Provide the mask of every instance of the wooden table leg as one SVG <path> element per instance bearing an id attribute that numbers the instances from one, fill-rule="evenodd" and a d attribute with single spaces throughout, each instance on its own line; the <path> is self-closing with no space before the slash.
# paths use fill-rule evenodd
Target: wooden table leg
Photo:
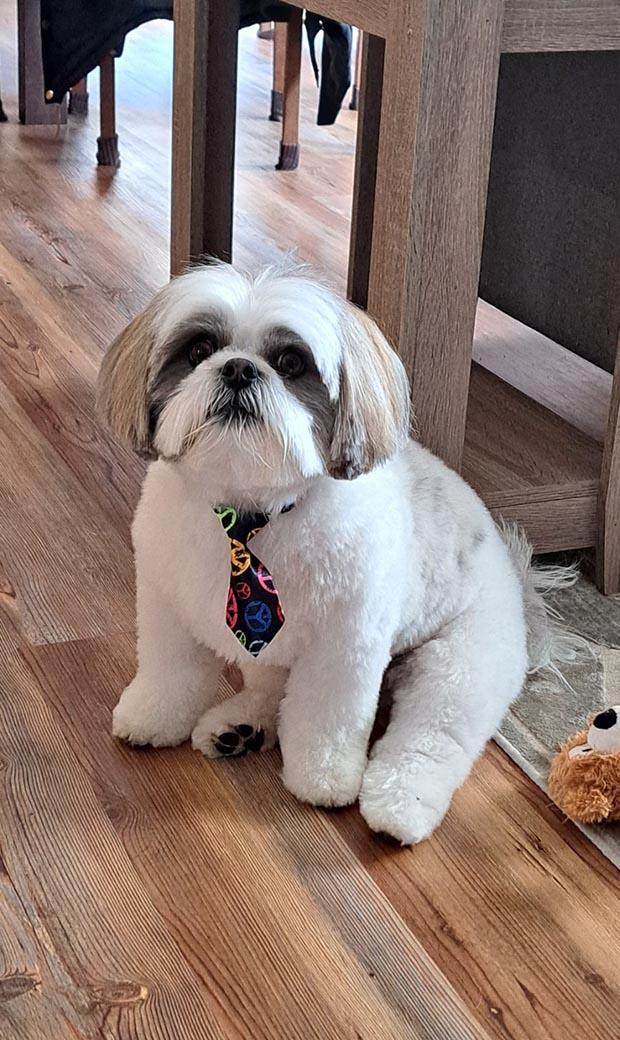
<path id="1" fill-rule="evenodd" d="M 302 10 L 297 8 L 291 8 L 289 20 L 287 24 L 283 104 L 282 131 L 279 160 L 276 166 L 276 170 L 292 170 L 297 168 L 299 161 L 300 82 L 302 47 Z"/>
<path id="2" fill-rule="evenodd" d="M 420 440 L 456 469 L 461 466 L 473 335 L 499 59 L 503 5 L 495 0 L 445 0 L 440 4 L 428 4 L 415 0 L 400 0 L 390 5 L 390 21 L 386 46 L 368 307 L 398 348 L 408 371 Z"/>
<path id="3" fill-rule="evenodd" d="M 118 146 L 118 135 L 116 131 L 115 86 L 115 54 L 111 52 L 104 55 L 100 62 L 100 135 L 97 140 L 97 161 L 100 166 L 120 167 L 120 156 Z"/>
<path id="4" fill-rule="evenodd" d="M 273 75 L 270 112 L 270 121 L 281 121 L 283 109 L 284 78 L 287 32 L 287 23 L 278 21 L 275 25 L 273 40 Z"/>
<path id="5" fill-rule="evenodd" d="M 363 308 L 367 308 L 369 278 L 374 216 L 374 206 L 384 61 L 384 39 L 364 33 L 360 84 L 361 86 L 355 156 L 355 166 L 347 292 L 350 299 Z"/>
<path id="6" fill-rule="evenodd" d="M 603 458 L 599 499 L 598 528 L 596 559 L 597 583 L 600 590 L 606 594 L 620 593 L 620 343 L 617 354 L 605 445 Z"/>
<path id="7" fill-rule="evenodd" d="M 60 99 L 60 103 L 46 103 L 42 60 L 40 0 L 18 0 L 17 6 L 18 20 L 18 63 L 19 117 L 22 124 L 42 125 L 49 124 L 53 125 L 64 124 L 67 120 L 67 108 L 65 99 Z"/>
<path id="8" fill-rule="evenodd" d="M 207 254 L 231 260 L 232 245 L 237 44 L 239 17 L 239 0 L 185 0 L 174 5 L 174 77 L 172 147 L 171 274 L 179 273 L 189 261 Z"/>

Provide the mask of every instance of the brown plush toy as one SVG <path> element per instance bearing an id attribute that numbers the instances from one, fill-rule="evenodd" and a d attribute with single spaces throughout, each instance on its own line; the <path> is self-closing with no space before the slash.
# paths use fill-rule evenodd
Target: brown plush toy
<path id="1" fill-rule="evenodd" d="M 552 761 L 549 776 L 549 792 L 556 804 L 569 816 L 578 821 L 588 823 L 620 820 L 620 704 L 601 712 L 594 717 L 589 729 L 577 734 L 564 743 Z"/>

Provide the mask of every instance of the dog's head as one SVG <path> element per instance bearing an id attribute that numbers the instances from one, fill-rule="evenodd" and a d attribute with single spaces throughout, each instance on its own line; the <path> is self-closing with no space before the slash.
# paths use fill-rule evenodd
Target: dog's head
<path id="1" fill-rule="evenodd" d="M 229 473 L 231 485 L 281 487 L 323 474 L 348 480 L 367 472 L 393 454 L 406 438 L 408 427 L 408 385 L 401 363 L 370 317 L 301 272 L 269 270 L 252 279 L 226 264 L 214 263 L 196 268 L 169 283 L 115 341 L 103 361 L 98 384 L 99 407 L 116 437 L 146 456 L 188 461 L 192 466 Z"/>

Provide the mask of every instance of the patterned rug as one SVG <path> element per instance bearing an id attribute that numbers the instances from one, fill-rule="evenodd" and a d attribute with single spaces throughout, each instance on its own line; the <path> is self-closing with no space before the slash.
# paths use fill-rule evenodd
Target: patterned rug
<path id="1" fill-rule="evenodd" d="M 522 695 L 512 706 L 495 739 L 532 780 L 546 791 L 549 764 L 560 743 L 585 726 L 592 715 L 606 706 L 620 703 L 620 596 L 603 597 L 585 577 L 580 577 L 576 585 L 549 597 L 550 601 L 559 612 L 568 628 L 586 638 L 592 649 L 591 656 L 586 654 L 576 663 L 561 666 L 569 686 L 551 674 L 531 676 Z M 583 832 L 616 866 L 620 867 L 620 823 L 596 825 L 578 825 Z"/>

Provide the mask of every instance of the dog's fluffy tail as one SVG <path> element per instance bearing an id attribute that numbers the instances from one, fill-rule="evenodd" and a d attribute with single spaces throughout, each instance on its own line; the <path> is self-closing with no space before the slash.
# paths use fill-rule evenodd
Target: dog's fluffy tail
<path id="1" fill-rule="evenodd" d="M 532 566 L 533 551 L 523 531 L 516 524 L 500 523 L 500 531 L 522 583 L 527 631 L 528 671 L 532 673 L 545 669 L 550 669 L 565 681 L 559 665 L 572 662 L 590 651 L 589 645 L 583 637 L 564 628 L 560 614 L 545 597 L 550 593 L 571 587 L 576 583 L 579 575 L 578 565 L 562 566 Z"/>

